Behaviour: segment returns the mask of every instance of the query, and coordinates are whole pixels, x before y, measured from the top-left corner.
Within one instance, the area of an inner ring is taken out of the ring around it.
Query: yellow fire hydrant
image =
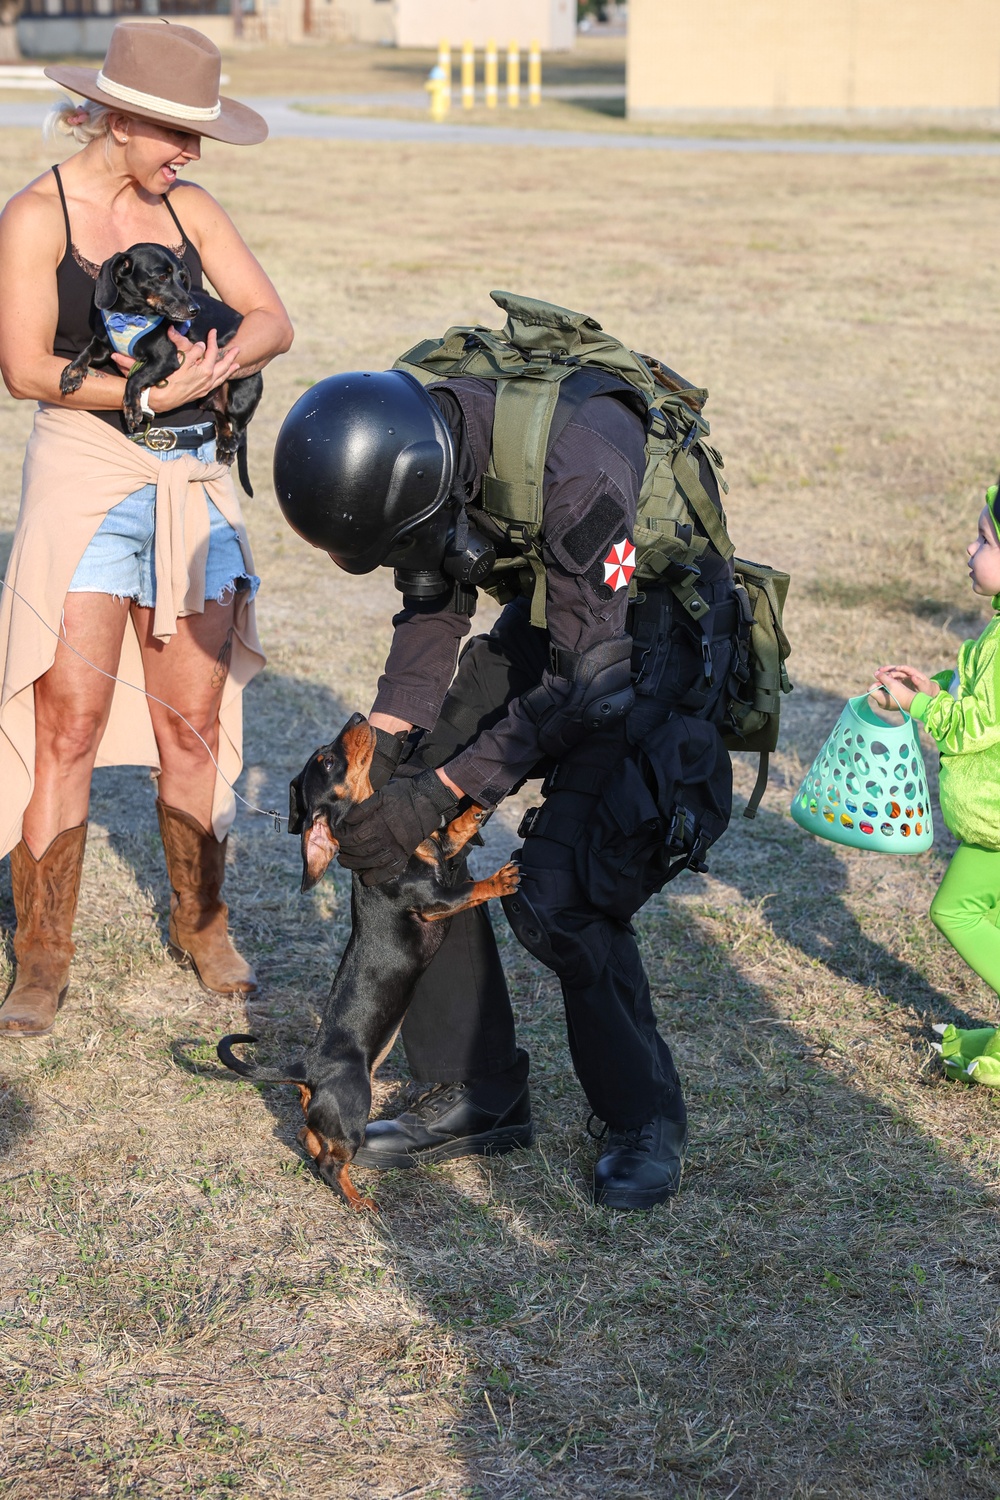
[[[431,70],[425,88],[429,93],[429,107],[432,120],[443,123],[449,113],[451,101],[450,82],[443,67],[436,65]]]

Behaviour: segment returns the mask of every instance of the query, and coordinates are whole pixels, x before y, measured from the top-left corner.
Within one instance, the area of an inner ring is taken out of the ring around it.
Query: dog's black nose
[[[366,721],[366,716],[362,713],[358,712],[351,716],[344,728],[351,729]]]

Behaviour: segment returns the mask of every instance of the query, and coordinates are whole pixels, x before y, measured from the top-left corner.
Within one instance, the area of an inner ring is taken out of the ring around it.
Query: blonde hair
[[[84,100],[76,105],[68,99],[64,99],[48,112],[43,125],[43,136],[46,141],[58,136],[69,136],[84,146],[91,141],[110,135],[110,120],[115,111],[95,101]]]

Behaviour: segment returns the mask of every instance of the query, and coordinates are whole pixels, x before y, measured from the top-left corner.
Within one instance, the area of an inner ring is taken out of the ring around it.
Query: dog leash
[[[55,630],[33,605],[15,588],[4,579],[0,583],[34,614],[41,624],[68,649],[87,665],[107,679],[138,692],[150,701],[166,708],[182,722],[203,745],[218,774],[236,798],[249,812],[273,819],[275,832],[280,832],[282,823],[288,821],[274,809],[263,809],[252,803],[237,791],[233,783],[226,777],[209,745],[194,726],[173,706],[139,686],[106,671],[93,662],[81,651],[70,643],[63,632]]]

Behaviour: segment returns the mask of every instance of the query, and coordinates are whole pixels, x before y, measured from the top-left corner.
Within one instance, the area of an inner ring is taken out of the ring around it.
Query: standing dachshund
[[[166,379],[181,363],[180,352],[167,334],[171,325],[193,341],[204,341],[214,327],[220,349],[232,340],[242,321],[240,313],[202,291],[192,291],[187,267],[172,251],[157,243],[139,243],[107,259],[100,268],[91,316],[92,340],[61,373],[60,386],[63,395],[78,391],[90,366],[113,366],[113,354],[125,354],[136,360],[126,382],[122,408],[129,433],[137,433],[146,419],[139,404],[141,391]],[[263,389],[262,375],[258,373],[229,380],[203,400],[216,426],[218,461],[231,464],[239,452],[241,484],[252,496],[245,465],[245,430],[258,405]]]
[[[376,1204],[359,1194],[350,1179],[349,1165],[362,1142],[370,1112],[372,1075],[389,1051],[402,1024],[415,984],[441,946],[450,916],[517,889],[518,869],[510,862],[486,880],[457,882],[461,855],[484,819],[482,810],[473,806],[418,847],[400,876],[376,885],[365,885],[355,875],[352,886],[352,932],[327,1000],[318,1034],[302,1060],[284,1068],[260,1069],[234,1056],[232,1045],[256,1040],[248,1035],[228,1035],[219,1041],[216,1052],[227,1067],[257,1082],[290,1082],[299,1087],[306,1122],[298,1137],[326,1180],[334,1182],[352,1207],[371,1209]],[[290,832],[301,832],[304,891],[317,883],[338,851],[337,826],[346,809],[372,795],[369,773],[376,740],[365,716],[356,713],[332,743],[317,750],[291,786]]]

